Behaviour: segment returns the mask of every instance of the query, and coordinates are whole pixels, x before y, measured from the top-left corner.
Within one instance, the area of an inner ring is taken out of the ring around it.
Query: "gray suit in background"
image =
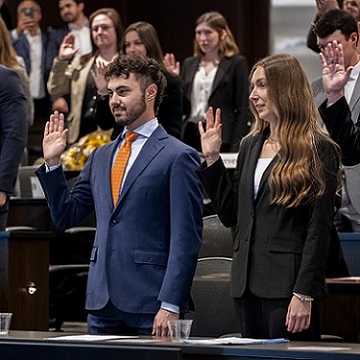
[[[339,213],[349,219],[352,227],[352,231],[360,231],[360,164],[353,166],[343,166],[345,177],[343,184],[342,202]],[[360,113],[360,77],[358,77],[356,81],[355,86],[350,99],[349,106],[351,113],[351,118],[354,124],[356,123]],[[315,99],[315,103],[318,108],[327,99],[322,82],[322,78],[314,80],[312,84]]]

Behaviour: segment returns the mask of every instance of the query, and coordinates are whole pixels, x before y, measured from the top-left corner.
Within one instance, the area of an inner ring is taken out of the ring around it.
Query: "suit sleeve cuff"
[[[165,302],[163,301],[161,304],[161,308],[165,310],[167,310],[171,312],[179,314],[180,313],[180,309],[179,306]]]

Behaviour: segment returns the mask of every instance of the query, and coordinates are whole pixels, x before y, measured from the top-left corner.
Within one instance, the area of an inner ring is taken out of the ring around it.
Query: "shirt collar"
[[[147,138],[149,138],[158,126],[159,124],[157,118],[155,118],[151,120],[140,126],[133,131],[137,133],[141,136]],[[131,131],[126,127],[125,127],[121,135],[121,137],[122,141],[125,137],[125,133],[129,131]]]
[[[68,23],[68,26],[70,31],[77,30],[81,30],[85,27],[89,27],[89,23],[88,18],[86,18],[83,26],[81,27],[76,26],[75,23]]]
[[[357,61],[359,62],[355,65],[350,74],[350,79],[354,79],[353,80],[358,78],[360,71],[360,61]]]

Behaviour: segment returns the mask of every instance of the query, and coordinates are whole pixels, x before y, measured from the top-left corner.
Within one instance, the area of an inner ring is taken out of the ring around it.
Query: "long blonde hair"
[[[318,120],[318,113],[313,100],[313,94],[305,73],[297,59],[289,54],[279,54],[264,58],[255,64],[250,74],[250,78],[258,67],[263,67],[268,87],[268,96],[278,121],[277,130],[280,148],[278,152],[278,160],[271,172],[268,180],[272,195],[272,203],[289,207],[296,207],[311,202],[325,193],[324,169],[318,153],[318,144],[320,139],[325,139],[336,147],[335,143],[321,130]],[[249,136],[262,133],[269,124],[260,118],[252,103],[251,111],[256,118]]]
[[[10,68],[14,68],[18,65],[18,61],[17,59],[16,52],[12,44],[8,30],[1,16],[0,17],[0,64],[4,65]]]

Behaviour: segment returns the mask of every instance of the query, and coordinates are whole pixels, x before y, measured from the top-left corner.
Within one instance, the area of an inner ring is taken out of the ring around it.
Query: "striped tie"
[[[134,132],[127,132],[125,135],[125,141],[121,146],[118,152],[112,168],[111,176],[112,192],[113,203],[115,208],[118,198],[122,181],[125,171],[128,160],[130,156],[131,150],[131,145],[134,140],[140,135]]]

